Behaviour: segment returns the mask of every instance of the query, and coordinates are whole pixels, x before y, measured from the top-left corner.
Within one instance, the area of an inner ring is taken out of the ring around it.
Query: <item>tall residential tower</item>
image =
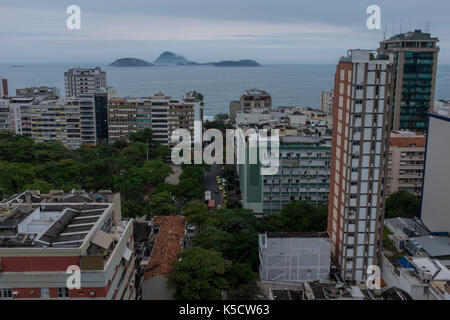
[[[380,53],[393,53],[394,57],[394,71],[395,77],[393,99],[393,129],[396,130],[406,129],[412,131],[426,132],[427,113],[433,110],[436,74],[439,47],[437,47],[438,38],[433,37],[428,33],[422,33],[419,29],[415,31],[396,35],[380,43]]]
[[[329,203],[328,230],[332,245],[332,257],[339,267],[345,280],[365,280],[367,267],[378,263],[382,239],[384,203],[384,178],[387,159],[391,112],[390,93],[392,75],[392,57],[380,55],[368,50],[351,50],[339,62],[335,76],[333,112],[333,127]]]

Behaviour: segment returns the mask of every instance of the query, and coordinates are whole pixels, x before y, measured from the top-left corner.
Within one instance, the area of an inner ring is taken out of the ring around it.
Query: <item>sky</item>
[[[335,64],[340,56],[345,55],[347,50],[353,48],[376,49],[385,32],[381,30],[369,30],[365,22],[369,16],[366,12],[368,5],[378,5],[381,10],[381,24],[388,37],[399,32],[417,29],[425,30],[426,23],[430,23],[429,31],[440,39],[439,64],[450,64],[450,21],[448,15],[450,11],[450,0],[316,0],[312,1],[298,0],[94,0],[0,0],[0,63],[14,63],[93,62],[108,63],[122,57],[134,57],[153,62],[164,50],[172,51],[196,62],[218,61],[228,59],[253,59],[264,64]],[[74,4],[81,8],[81,30],[70,30],[66,28],[67,7]]]

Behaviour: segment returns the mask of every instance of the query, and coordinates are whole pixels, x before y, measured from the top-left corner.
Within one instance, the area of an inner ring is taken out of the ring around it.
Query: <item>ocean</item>
[[[257,88],[267,90],[272,96],[273,106],[306,106],[316,108],[320,108],[320,92],[332,89],[336,65],[265,65],[261,67],[230,67],[226,68],[207,66],[165,66],[143,67],[111,67],[104,64],[23,64],[23,67],[11,67],[12,64],[4,64],[0,65],[0,77],[8,79],[8,83],[10,94],[15,95],[15,89],[31,86],[55,86],[61,89],[61,94],[64,95],[64,71],[72,67],[91,67],[98,66],[107,72],[107,85],[116,88],[119,96],[141,97],[150,96],[159,91],[163,92],[175,98],[181,98],[186,91],[195,90],[204,95],[205,109],[205,118],[212,118],[215,114],[228,112],[229,102],[233,100],[237,100],[245,89]],[[435,99],[450,98],[450,65],[438,65]]]

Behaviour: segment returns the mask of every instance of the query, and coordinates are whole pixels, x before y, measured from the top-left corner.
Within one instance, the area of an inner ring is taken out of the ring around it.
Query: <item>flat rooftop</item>
[[[423,236],[410,238],[420,244],[425,251],[432,257],[437,257],[450,256],[450,237],[444,236],[434,236],[431,235],[427,236]]]

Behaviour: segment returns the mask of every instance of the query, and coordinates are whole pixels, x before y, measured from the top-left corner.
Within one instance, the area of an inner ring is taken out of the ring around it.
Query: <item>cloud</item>
[[[354,32],[351,28],[320,23],[282,23],[259,21],[252,21],[217,19],[171,17],[167,16],[139,15],[103,14],[81,11],[81,30],[67,30],[64,25],[68,16],[65,11],[7,8],[2,7],[0,10],[6,14],[0,21],[1,30],[10,30],[2,33],[4,38],[22,40],[87,40],[91,39],[112,40],[179,41],[196,41],[244,39],[256,39],[280,37],[288,38],[292,35],[348,34]]]

